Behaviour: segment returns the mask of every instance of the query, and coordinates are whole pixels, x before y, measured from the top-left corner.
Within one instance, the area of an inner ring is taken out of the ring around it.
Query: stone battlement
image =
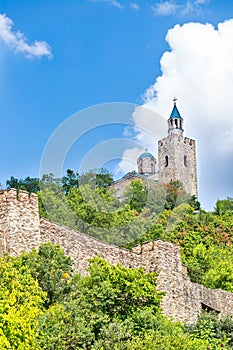
[[[14,201],[24,202],[24,205],[28,204],[37,206],[38,202],[38,196],[34,193],[29,194],[29,192],[22,190],[17,191],[16,189],[12,188],[8,190],[1,190],[0,193],[0,203],[3,201],[7,201],[10,203]]]
[[[113,264],[121,263],[125,266],[131,268],[136,268],[140,267],[149,272],[158,272],[157,285],[158,290],[165,292],[161,306],[164,314],[172,319],[187,323],[191,323],[195,322],[202,309],[207,308],[216,310],[221,316],[233,314],[233,294],[220,290],[212,290],[198,284],[192,283],[188,277],[186,267],[182,265],[179,246],[158,239],[153,242],[146,242],[141,245],[135,246],[131,251],[106,243],[87,235],[73,230],[55,223],[43,218],[39,219],[38,204],[38,197],[34,194],[29,195],[26,191],[20,191],[12,190],[0,192],[0,253],[8,252],[8,254],[17,255],[23,250],[29,251],[33,248],[38,248],[40,244],[50,241],[54,244],[59,244],[63,249],[65,253],[73,259],[75,269],[84,276],[87,273],[88,259],[98,255],[102,257]]]
[[[188,137],[184,137],[179,135],[173,134],[168,137],[164,137],[164,138],[158,141],[158,144],[160,147],[164,145],[167,141],[173,139],[171,138],[175,138],[179,137],[179,140],[181,140],[186,144],[195,145],[195,140]]]
[[[187,144],[191,145],[195,145],[195,140],[187,137],[184,137],[184,143]]]

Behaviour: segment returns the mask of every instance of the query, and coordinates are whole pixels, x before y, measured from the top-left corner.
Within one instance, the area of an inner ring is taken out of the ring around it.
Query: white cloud
[[[127,138],[132,138],[134,134],[134,128],[132,126],[128,126],[126,127],[125,127],[123,132],[123,136]]]
[[[161,59],[161,76],[157,77],[154,84],[144,93],[144,107],[155,111],[167,120],[172,110],[172,100],[175,95],[178,99],[177,105],[184,119],[184,135],[197,139],[197,148],[198,170],[200,200],[208,208],[213,206],[217,198],[233,196],[233,187],[232,183],[233,173],[233,68],[232,60],[233,54],[233,19],[218,24],[217,28],[210,24],[188,23],[181,26],[177,25],[168,31],[166,39],[171,49],[164,53]],[[143,130],[136,136],[150,149],[155,149],[156,138],[147,138]],[[134,117],[135,126],[141,126],[144,122],[144,116],[136,113],[138,117]]]
[[[195,4],[200,5],[207,4],[211,1],[209,0],[196,0],[195,3]]]
[[[125,174],[133,170],[136,170],[137,166],[137,162],[136,164],[137,159],[139,156],[143,151],[144,150],[143,147],[133,147],[135,148],[128,149],[125,151],[123,155],[121,160],[118,165],[114,171],[114,176],[120,176]]]
[[[166,15],[164,16],[170,15],[176,11],[178,7],[178,6],[175,2],[171,1],[164,1],[166,2],[161,2],[156,4],[152,6],[153,11],[157,14],[160,15]]]
[[[205,5],[205,4],[209,3],[210,0],[189,0],[181,2],[179,2],[172,0],[165,0],[167,1],[162,1],[151,6],[151,7],[155,14],[159,15],[168,16],[173,14],[179,11],[180,16],[181,15],[185,15],[192,12],[200,10],[201,5]]]
[[[89,0],[90,2],[95,3],[104,3],[108,5],[109,5],[122,9],[124,7],[119,1],[115,0]]]
[[[191,1],[187,1],[181,8],[180,13],[181,15],[185,15],[193,12],[193,10],[194,12],[198,4],[195,3]]]
[[[37,57],[46,56],[50,58],[52,57],[51,49],[49,45],[44,41],[36,41],[31,45],[28,44],[26,38],[21,32],[17,31],[16,32],[12,31],[12,30],[14,24],[12,20],[4,14],[0,14],[0,39],[8,46],[12,48],[17,52],[21,52],[26,54],[28,58],[29,57]]]
[[[130,7],[135,10],[138,11],[139,9],[139,5],[136,3],[130,3]]]
[[[145,104],[136,108],[132,116],[134,125],[135,125],[134,129],[131,127],[126,127],[125,129],[124,136],[129,136],[133,137],[138,146],[125,150],[123,154],[122,159],[119,163],[116,170],[116,174],[123,174],[128,171],[137,170],[137,166],[136,161],[139,155],[146,149],[150,152],[155,156],[157,155],[157,141],[166,135],[167,127],[166,121],[152,109],[150,108],[149,104]],[[130,158],[131,162],[128,162]]]

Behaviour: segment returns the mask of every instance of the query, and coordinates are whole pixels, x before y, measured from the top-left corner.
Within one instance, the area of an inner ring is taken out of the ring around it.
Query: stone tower
[[[141,154],[137,160],[138,168],[138,173],[141,174],[155,174],[156,160],[153,155],[145,150],[145,152]]]
[[[176,100],[174,97],[174,104],[172,112],[168,120],[168,136],[159,141],[158,142],[158,165],[159,169],[158,180],[161,183],[168,183],[172,181],[178,180],[182,182],[187,193],[197,196],[197,185],[196,162],[195,140],[183,136],[183,120],[176,106]]]
[[[37,248],[40,241],[39,212],[38,209],[38,199],[37,195],[32,193],[29,197],[29,192],[23,191],[18,191],[14,189],[11,189],[6,191],[0,191],[0,254],[7,252],[13,255],[17,255],[22,250],[29,251],[33,248]]]

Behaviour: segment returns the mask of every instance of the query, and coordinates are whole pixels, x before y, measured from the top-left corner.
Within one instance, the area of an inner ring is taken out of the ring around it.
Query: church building
[[[137,158],[138,171],[133,171],[128,173],[122,178],[116,181],[112,186],[117,189],[119,198],[123,196],[124,191],[127,184],[136,179],[151,181],[166,184],[178,180],[182,182],[186,192],[197,197],[198,193],[197,188],[196,153],[195,140],[189,138],[184,136],[183,120],[176,105],[176,98],[174,98],[174,105],[170,116],[168,120],[168,135],[164,138],[158,141],[158,163],[154,156],[146,150]]]

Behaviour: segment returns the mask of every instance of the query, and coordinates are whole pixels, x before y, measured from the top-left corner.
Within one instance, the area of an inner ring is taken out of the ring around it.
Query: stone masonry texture
[[[174,132],[158,142],[158,158],[159,176],[158,181],[161,183],[168,183],[172,181],[178,180],[182,182],[187,193],[198,196],[197,189],[196,159],[195,140],[190,139]],[[165,161],[167,156],[167,162]]]
[[[59,225],[39,217],[37,196],[34,193],[29,196],[28,192],[12,190],[0,192],[0,249],[1,253],[7,252],[12,255],[18,255],[22,250],[29,251],[33,248],[38,248],[40,244],[50,241],[54,244],[58,244],[63,248],[64,252],[72,258],[76,271],[83,275],[87,274],[88,259],[97,255],[102,257],[113,264],[122,263],[125,267],[134,268],[142,267],[146,272],[158,272],[157,283],[157,287],[159,291],[165,292],[161,306],[164,314],[174,320],[190,324],[195,322],[203,307],[216,310],[220,316],[233,315],[233,294],[222,290],[213,290],[191,282],[187,274],[187,269],[181,262],[180,251],[179,247],[171,243],[159,240],[145,243],[141,246],[136,246],[131,251],[114,246],[100,241],[87,235]]]

